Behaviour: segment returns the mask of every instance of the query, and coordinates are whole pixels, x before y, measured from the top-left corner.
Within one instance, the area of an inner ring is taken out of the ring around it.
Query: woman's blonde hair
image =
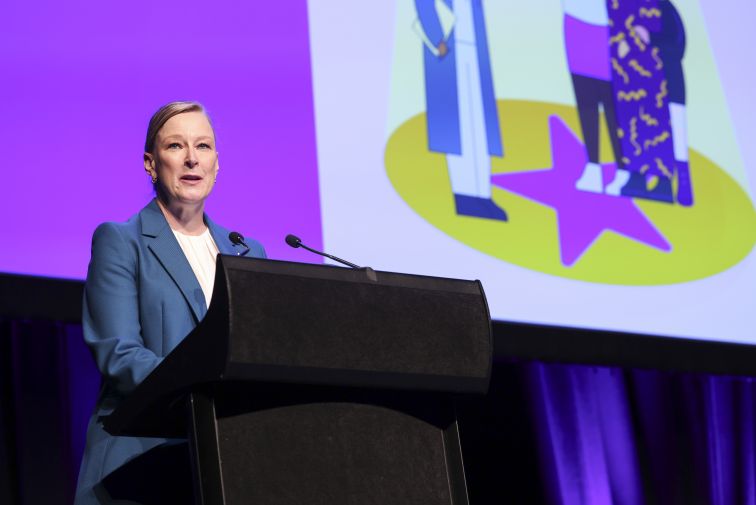
[[[215,135],[215,133],[212,121],[203,105],[195,101],[174,101],[162,106],[154,113],[149,122],[144,148],[146,153],[153,153],[157,136],[158,133],[168,120],[177,115],[190,112],[201,112],[206,116]]]

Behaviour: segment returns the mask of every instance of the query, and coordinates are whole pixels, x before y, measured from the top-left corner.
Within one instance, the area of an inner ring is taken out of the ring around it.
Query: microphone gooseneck
[[[300,238],[292,234],[288,234],[285,239],[286,243],[293,248],[297,248],[301,247],[313,253],[326,257],[335,261],[343,264],[355,269],[363,268],[352,263],[347,261],[324,252],[313,249],[309,247],[302,242]]]

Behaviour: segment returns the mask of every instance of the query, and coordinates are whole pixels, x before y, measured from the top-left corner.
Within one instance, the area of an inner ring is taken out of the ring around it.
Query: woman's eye
[[[211,149],[211,146],[209,144],[205,143],[200,143],[198,146],[198,148],[205,149]]]
[[[170,149],[177,149],[181,148],[181,145],[178,143],[175,142],[168,145],[169,150]]]

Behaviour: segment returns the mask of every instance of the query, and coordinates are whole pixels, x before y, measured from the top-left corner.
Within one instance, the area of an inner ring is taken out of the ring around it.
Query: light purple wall
[[[216,222],[262,241],[271,258],[318,261],[313,257],[287,247],[282,238],[291,231],[315,248],[322,246],[306,4],[305,0],[278,2],[151,2],[140,0],[124,3],[42,0],[27,2],[13,1],[3,7],[3,27],[0,31],[0,135],[2,142],[4,195],[0,202],[0,215],[4,217],[0,253],[0,271],[82,279],[86,274],[91,234],[98,223],[109,220],[123,221],[141,209],[153,195],[141,162],[146,125],[151,114],[163,103],[179,99],[199,100],[206,105],[216,125],[221,168],[216,189],[208,201],[208,212]]]

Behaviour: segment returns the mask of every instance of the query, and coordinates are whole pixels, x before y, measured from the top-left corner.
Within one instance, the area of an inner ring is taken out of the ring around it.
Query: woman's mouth
[[[196,184],[202,181],[202,177],[197,175],[192,174],[188,174],[183,176],[182,176],[180,180],[189,184]]]

